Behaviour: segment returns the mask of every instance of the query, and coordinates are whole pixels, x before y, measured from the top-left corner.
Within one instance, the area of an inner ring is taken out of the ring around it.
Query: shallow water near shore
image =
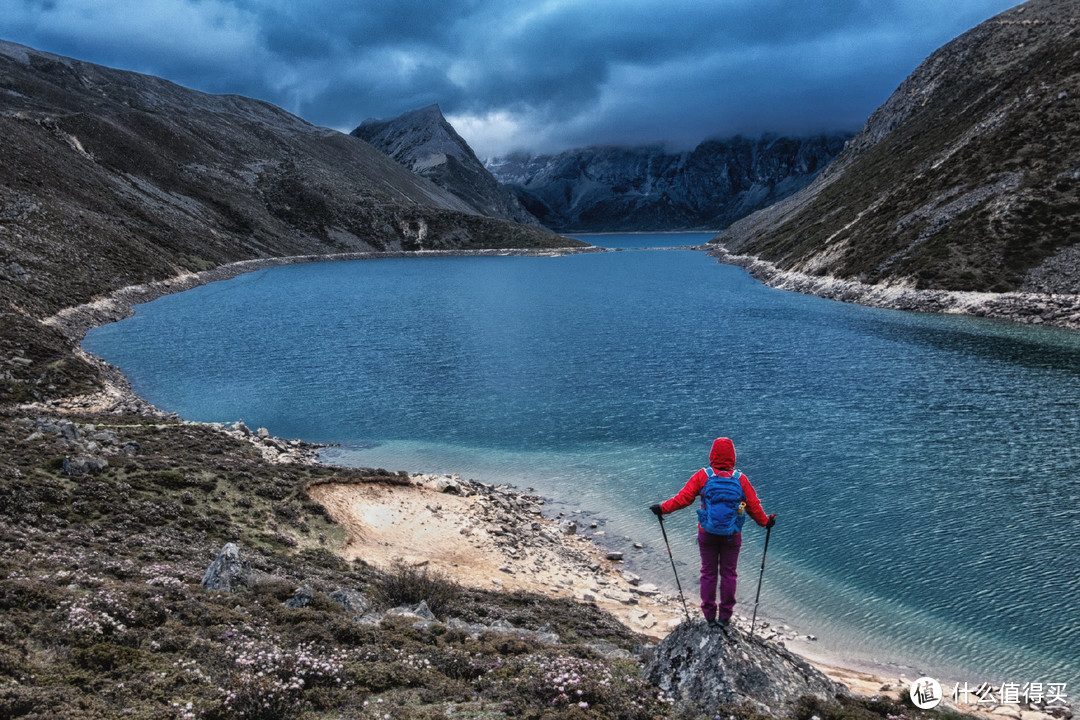
[[[1080,334],[957,317],[920,315],[859,307],[766,288],[737,267],[723,266],[698,251],[628,251],[552,258],[501,257],[374,260],[270,268],[143,304],[130,319],[90,331],[83,346],[122,368],[141,396],[192,421],[244,421],[282,436],[342,444],[324,454],[331,462],[428,472],[453,472],[488,482],[509,482],[553,498],[552,508],[598,521],[605,545],[625,550],[632,569],[662,584],[672,585],[670,563],[649,504],[672,496],[706,460],[711,439],[724,434],[735,440],[739,464],[779,520],[770,542],[760,613],[820,637],[822,649],[853,660],[895,663],[960,682],[1074,682],[1080,675],[1080,452]],[[687,596],[696,597],[695,513],[689,508],[665,520]],[[740,562],[740,613],[751,613],[765,531],[749,527]],[[587,236],[604,246],[633,248],[697,244],[711,235]]]

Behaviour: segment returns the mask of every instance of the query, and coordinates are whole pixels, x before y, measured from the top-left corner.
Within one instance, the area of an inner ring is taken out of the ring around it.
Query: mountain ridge
[[[799,139],[775,135],[706,140],[690,151],[670,152],[660,145],[632,146],[607,145],[571,150],[553,155],[514,154],[490,160],[487,165],[497,179],[511,188],[522,202],[546,226],[560,232],[696,230],[717,230],[757,209],[789,195],[806,186],[842,148],[849,135],[838,133]]]

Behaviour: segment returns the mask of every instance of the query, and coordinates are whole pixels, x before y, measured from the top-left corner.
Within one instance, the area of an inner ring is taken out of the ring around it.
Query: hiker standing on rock
[[[775,515],[766,515],[754,489],[747,477],[735,469],[735,449],[729,438],[718,438],[713,442],[709,465],[693,475],[679,493],[665,502],[651,506],[650,510],[659,517],[691,505],[696,497],[701,496],[702,506],[698,513],[698,541],[701,560],[700,592],[702,613],[710,626],[728,626],[735,604],[738,556],[741,545],[741,531],[747,513],[759,526],[771,528],[775,523]],[[719,606],[716,600],[719,576]]]

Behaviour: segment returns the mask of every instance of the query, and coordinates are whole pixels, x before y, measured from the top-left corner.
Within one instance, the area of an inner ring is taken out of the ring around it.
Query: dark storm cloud
[[[556,0],[514,4],[499,0],[317,0],[141,0],[14,0],[0,22],[0,34],[6,39],[90,61],[151,73],[209,92],[234,92],[267,99],[317,124],[348,130],[367,117],[387,117],[437,101],[481,155],[523,146],[546,150],[581,144],[665,141],[689,145],[711,135],[857,129],[869,114],[935,48],[988,17],[1015,4],[1015,0],[955,0],[949,3],[897,0],[794,3],[789,0],[663,1]]]

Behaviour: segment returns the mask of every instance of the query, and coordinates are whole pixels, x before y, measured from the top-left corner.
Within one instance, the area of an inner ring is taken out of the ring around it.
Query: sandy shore
[[[467,586],[529,592],[593,603],[614,615],[629,628],[659,641],[686,617],[679,597],[660,590],[656,585],[623,569],[621,561],[608,558],[610,554],[579,533],[567,534],[564,524],[544,515],[545,499],[515,491],[507,486],[493,486],[446,476],[414,475],[410,486],[322,484],[308,488],[310,496],[328,509],[332,517],[349,531],[343,554],[383,567],[399,561],[436,570]],[[882,674],[881,670],[815,652],[802,655],[825,673],[859,695],[898,694],[902,680]],[[757,632],[798,652],[800,643],[793,643],[795,631],[779,633],[771,627],[762,631],[760,618]],[[693,618],[699,615],[695,594],[691,590],[686,600]],[[736,614],[736,622],[748,628],[749,620]]]
[[[321,484],[308,489],[309,495],[329,510],[332,517],[349,531],[344,551],[347,560],[357,558],[384,568],[397,561],[434,569],[467,586],[535,593],[593,603],[613,614],[634,631],[659,639],[684,617],[681,605],[658,588],[621,569],[621,565],[583,535],[564,533],[564,527],[543,516],[544,499],[516,492],[509,488],[428,475],[413,475],[411,486]]]

